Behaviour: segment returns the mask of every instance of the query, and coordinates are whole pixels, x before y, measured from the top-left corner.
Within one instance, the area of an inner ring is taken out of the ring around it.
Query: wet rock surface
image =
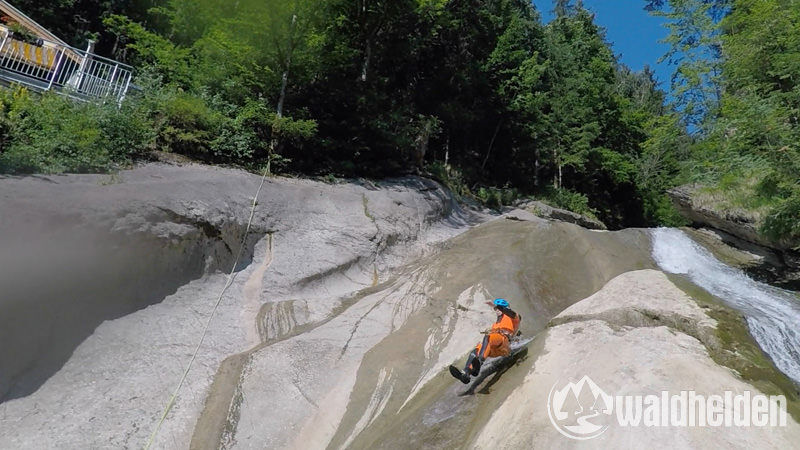
[[[529,221],[501,218],[477,227],[448,241],[443,249],[400,270],[395,279],[362,292],[354,304],[332,320],[301,335],[254,352],[241,385],[242,401],[235,414],[230,416],[233,431],[224,442],[232,448],[249,448],[263,442],[269,447],[298,448],[311,441],[321,447],[378,448],[454,448],[482,427],[493,408],[522,375],[516,366],[504,372],[491,388],[480,387],[476,396],[459,397],[465,387],[446,374],[449,363],[463,364],[463,357],[483,337],[477,332],[494,322],[494,315],[483,301],[502,296],[511,300],[513,308],[523,316],[522,334],[530,338],[545,327],[548,320],[569,305],[599,289],[610,278],[628,270],[650,267],[648,234],[642,230],[607,233],[592,232],[570,224],[552,223],[533,217]],[[282,413],[264,422],[263,415],[277,407]],[[288,379],[286,384],[269,383],[282,376]]]
[[[717,322],[706,314],[703,308],[676,286],[661,271],[643,270],[623,274],[613,279],[597,293],[567,309],[553,319],[542,344],[543,349],[523,381],[497,409],[472,445],[478,448],[629,448],[662,448],[666,445],[672,448],[790,448],[800,436],[800,425],[789,415],[786,427],[721,427],[639,426],[620,426],[614,417],[606,417],[607,430],[598,436],[584,441],[565,438],[552,424],[548,412],[549,395],[554,386],[562,387],[567,381],[576,382],[587,376],[608,395],[661,395],[662,389],[676,394],[691,389],[704,396],[730,391],[739,394],[749,390],[753,395],[763,393],[728,369],[717,364],[710,354],[709,346],[715,347]]]
[[[3,293],[0,318],[0,339],[7,344],[0,351],[0,398],[11,399],[30,394],[65,363],[75,348],[105,320],[113,320],[159,302],[182,286],[207,274],[230,269],[243,236],[248,205],[244,191],[255,187],[250,179],[237,186],[221,187],[222,178],[199,184],[203,177],[150,166],[108,183],[108,176],[75,176],[8,178],[0,179],[0,238]],[[270,226],[263,218],[255,226],[245,245],[239,268],[245,267],[250,261],[255,243]]]
[[[493,217],[462,210],[438,184],[419,178],[331,185],[307,180],[269,178],[258,200],[253,230],[229,288],[214,311],[243,231],[260,177],[240,171],[189,165],[182,167],[151,164],[113,176],[0,178],[0,235],[5,237],[4,267],[15,262],[21,269],[0,275],[8,293],[0,304],[3,338],[12,344],[3,347],[0,378],[9,394],[0,405],[0,448],[140,448],[146,444],[195,349],[197,356],[154,443],[154,448],[495,448],[568,447],[575,443],[558,434],[547,418],[546,395],[556,378],[589,375],[609,391],[621,392],[687,387],[710,393],[721,386],[737,391],[754,388],[708,353],[723,348],[731,361],[742,356],[718,341],[719,322],[656,269],[649,230],[598,231],[542,217],[522,208]],[[465,386],[448,375],[447,365],[461,363],[496,317],[484,301],[503,296],[521,316],[525,351],[464,395]],[[787,428],[769,435],[763,430],[737,430],[716,441],[703,430],[610,430],[590,447],[659,446],[677,436],[677,445],[710,448],[714,445],[784,447],[800,436],[793,420]],[[72,340],[34,386],[21,388],[56,344],[59,323]],[[84,301],[71,320],[65,315]],[[196,347],[209,323],[202,346]]]
[[[115,175],[77,175],[50,177],[0,178],[0,223],[3,265],[2,332],[0,383],[6,398],[0,405],[0,448],[105,447],[142,447],[157,421],[196,346],[234,260],[260,177],[241,171],[201,166],[178,167],[154,163]],[[434,183],[417,177],[366,185],[352,184],[333,186],[307,180],[269,179],[265,184],[236,276],[221,302],[194,365],[155,446],[165,448],[188,446],[211,384],[222,360],[286,333],[309,317],[295,314],[291,321],[269,318],[276,326],[257,326],[258,311],[268,302],[291,301],[295,295],[305,300],[328,299],[385,280],[388,270],[408,255],[425,253],[433,244],[457,233],[479,217],[461,212],[446,192]],[[312,303],[311,309],[326,317],[328,305]]]

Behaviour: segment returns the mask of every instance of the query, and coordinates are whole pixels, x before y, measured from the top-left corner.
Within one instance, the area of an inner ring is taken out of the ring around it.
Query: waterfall
[[[745,315],[750,332],[763,350],[769,355],[780,370],[796,382],[800,384],[800,299],[797,294],[753,280],[742,271],[728,266],[719,261],[706,249],[692,240],[679,229],[659,228],[651,231],[653,240],[653,257],[662,270],[667,272],[686,275],[692,282],[718,297]]]

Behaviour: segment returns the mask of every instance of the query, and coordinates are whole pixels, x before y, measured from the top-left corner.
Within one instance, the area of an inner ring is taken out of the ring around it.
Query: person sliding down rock
[[[463,372],[453,365],[449,366],[450,373],[464,384],[470,383],[470,376],[477,376],[484,359],[491,357],[508,356],[510,352],[510,340],[517,334],[521,320],[521,316],[509,308],[509,304],[505,299],[499,298],[491,302],[485,302],[492,307],[497,315],[497,319],[490,329],[482,332],[485,336],[469,354]]]

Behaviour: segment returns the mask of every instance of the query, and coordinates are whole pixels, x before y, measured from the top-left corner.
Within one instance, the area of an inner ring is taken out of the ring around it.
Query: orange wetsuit
[[[519,328],[521,318],[518,314],[511,310],[506,308],[501,308],[502,315],[498,319],[492,326],[491,330],[481,342],[476,345],[475,354],[484,359],[489,357],[506,356],[510,353],[510,339],[515,336]]]

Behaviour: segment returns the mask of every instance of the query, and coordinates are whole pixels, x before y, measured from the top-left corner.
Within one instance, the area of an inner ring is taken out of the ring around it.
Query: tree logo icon
[[[587,376],[583,376],[577,383],[570,382],[558,390],[558,380],[552,387],[548,396],[548,414],[552,424],[563,435],[571,439],[584,440],[595,438],[605,432],[611,419],[613,407],[613,398],[605,392]]]

